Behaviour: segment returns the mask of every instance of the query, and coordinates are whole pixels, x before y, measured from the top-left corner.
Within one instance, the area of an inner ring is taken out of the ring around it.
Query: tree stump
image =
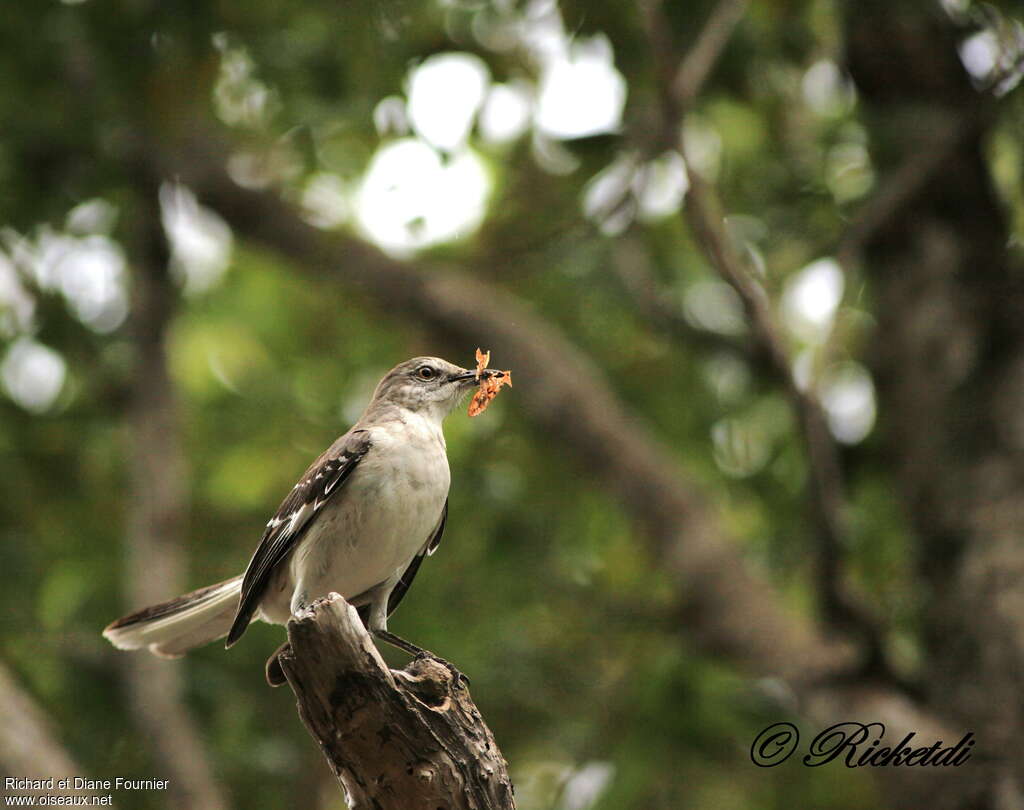
[[[296,696],[301,719],[321,749],[339,780],[352,810],[514,810],[513,790],[505,761],[467,689],[444,664],[429,658],[416,658],[403,670],[389,670],[353,607],[335,592],[316,602],[288,625],[290,648],[280,654],[280,664]]]

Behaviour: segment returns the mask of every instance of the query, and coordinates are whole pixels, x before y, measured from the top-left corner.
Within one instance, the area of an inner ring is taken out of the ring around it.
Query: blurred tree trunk
[[[130,328],[136,352],[135,378],[130,405],[130,496],[128,500],[126,590],[133,606],[141,606],[180,593],[184,589],[184,559],[181,547],[187,513],[186,473],[177,402],[168,371],[165,345],[166,333],[179,292],[169,275],[169,254],[157,199],[156,184],[140,190],[134,261],[134,297]],[[227,807],[225,796],[210,771],[204,744],[185,707],[180,669],[145,652],[124,656],[134,713],[168,776],[174,806],[191,810],[212,810]]]
[[[84,775],[83,771],[59,741],[52,723],[41,707],[20,686],[4,665],[0,664],[0,777],[28,778],[36,780],[57,779]],[[57,789],[38,791],[4,789],[4,795],[34,794],[91,795],[90,791]]]
[[[879,398],[882,429],[903,502],[917,535],[919,572],[925,587],[923,622],[924,667],[921,675],[928,703],[958,726],[975,731],[980,752],[962,773],[955,793],[937,797],[935,807],[1008,808],[1023,807],[1024,763],[1015,739],[1024,723],[1024,696],[1019,675],[1024,669],[1024,497],[1024,289],[1020,267],[1010,266],[1006,220],[982,156],[991,99],[973,87],[957,55],[956,33],[935,2],[891,3],[874,0],[848,4],[846,19],[848,62],[864,104],[876,164],[884,181],[927,150],[944,149],[938,167],[862,245],[864,264],[876,294],[877,338],[872,360]]]

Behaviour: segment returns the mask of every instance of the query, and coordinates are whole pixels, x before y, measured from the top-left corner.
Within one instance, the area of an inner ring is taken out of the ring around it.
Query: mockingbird
[[[447,515],[450,476],[441,422],[480,381],[502,373],[487,368],[478,374],[435,357],[417,357],[395,367],[380,381],[362,417],[309,467],[272,517],[244,574],[135,612],[110,624],[102,634],[120,649],[146,648],[160,657],[177,657],[191,649],[227,635],[226,647],[235,644],[255,617],[281,626],[315,600],[335,590],[356,607],[371,634],[415,656],[428,652],[388,631],[387,620],[410,586],[424,557],[433,553],[441,541]],[[280,649],[268,660],[267,679],[274,685],[285,682],[277,658]]]

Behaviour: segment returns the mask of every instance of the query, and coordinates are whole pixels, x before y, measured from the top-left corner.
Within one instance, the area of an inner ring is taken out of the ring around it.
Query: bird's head
[[[479,383],[475,371],[463,368],[437,357],[416,357],[400,364],[387,373],[376,388],[371,407],[394,406],[435,418],[439,422],[455,408],[467,393],[476,388]],[[481,379],[494,374],[493,370],[487,369],[481,373]]]

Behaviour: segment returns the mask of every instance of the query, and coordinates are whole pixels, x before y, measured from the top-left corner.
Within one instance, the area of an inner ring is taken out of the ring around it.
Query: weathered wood
[[[441,662],[427,658],[414,659],[404,670],[389,670],[355,611],[340,595],[333,593],[313,605],[287,626],[291,648],[281,652],[280,664],[298,700],[299,715],[318,744],[341,783],[351,807],[384,810],[514,810],[513,790],[505,761],[467,690]]]

